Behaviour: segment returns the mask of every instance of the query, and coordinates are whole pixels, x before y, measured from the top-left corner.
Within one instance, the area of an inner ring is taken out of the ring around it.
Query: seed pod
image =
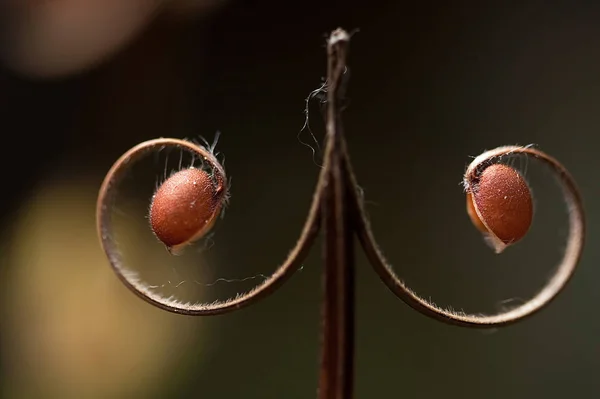
[[[466,177],[467,187],[467,211],[473,223],[484,235],[489,244],[493,247],[496,253],[500,253],[508,246],[515,243],[524,237],[531,225],[533,213],[532,195],[529,186],[517,170],[504,164],[491,164],[481,171]]]
[[[213,226],[222,208],[225,197],[225,191],[222,186],[216,184],[206,171],[191,167],[174,174],[162,183],[153,196],[149,213],[150,225],[155,235],[167,248],[172,253],[178,253],[182,248],[204,236]]]

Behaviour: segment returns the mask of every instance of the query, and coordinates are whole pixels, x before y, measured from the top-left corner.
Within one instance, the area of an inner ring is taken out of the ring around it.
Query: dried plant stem
[[[302,264],[319,232],[320,226],[320,207],[326,169],[322,170],[306,222],[296,245],[290,252],[289,256],[269,278],[249,291],[224,301],[216,301],[208,303],[194,303],[178,301],[172,297],[163,296],[142,280],[135,271],[130,269],[124,261],[120,252],[113,232],[112,207],[118,192],[119,184],[125,175],[129,166],[153,151],[168,147],[179,148],[192,153],[210,163],[212,167],[219,168],[219,175],[225,176],[224,170],[209,150],[191,142],[172,138],[160,138],[140,143],[125,153],[116,161],[107,174],[99,192],[96,213],[97,230],[101,245],[115,273],[127,288],[144,300],[153,305],[170,312],[193,316],[222,314],[241,308],[269,295],[285,282]]]
[[[193,152],[208,162],[224,176],[224,171],[210,150],[183,140],[171,139],[157,139],[141,143],[124,154],[110,169],[100,190],[97,208],[97,223],[101,244],[114,271],[127,288],[151,304],[171,312],[194,316],[221,314],[249,305],[271,294],[297,270],[308,253],[323,223],[325,231],[323,325],[322,342],[322,357],[318,399],[347,399],[352,397],[354,358],[354,235],[356,234],[369,260],[382,280],[394,294],[417,311],[440,321],[461,326],[487,328],[511,324],[535,313],[546,306],[560,293],[572,276],[580,260],[585,240],[585,217],[582,199],[574,180],[564,166],[554,158],[534,148],[513,146],[500,147],[478,156],[466,171],[466,175],[477,172],[482,165],[505,155],[520,154],[530,156],[546,164],[557,176],[562,187],[569,217],[569,234],[564,256],[554,274],[538,294],[520,306],[494,315],[467,314],[446,310],[417,295],[396,275],[375,241],[352,168],[342,128],[340,100],[343,94],[349,36],[343,29],[336,29],[328,40],[328,90],[327,129],[324,162],[313,196],[313,201],[306,221],[297,243],[287,258],[268,279],[253,289],[228,300],[208,303],[183,303],[155,292],[124,264],[113,235],[111,210],[119,182],[126,173],[128,165],[149,152],[169,145]]]
[[[318,399],[343,399],[352,397],[353,383],[354,347],[354,237],[352,223],[352,214],[348,206],[351,202],[348,181],[345,177],[343,148],[344,150],[340,99],[343,88],[342,78],[346,69],[346,59],[349,37],[345,31],[338,29],[332,33],[328,43],[328,74],[327,123],[328,159],[329,171],[327,175],[322,204],[325,235],[324,295],[323,304],[321,368]]]
[[[357,213],[356,221],[357,225],[356,231],[367,256],[377,273],[392,292],[415,310],[436,320],[455,325],[476,328],[494,328],[514,323],[532,315],[544,308],[561,292],[573,275],[580,260],[585,242],[586,222],[582,197],[572,176],[558,160],[539,150],[531,147],[511,146],[503,146],[483,153],[472,162],[465,174],[473,173],[484,163],[491,162],[500,157],[508,155],[523,154],[538,160],[547,165],[556,176],[563,190],[563,194],[569,218],[569,232],[565,251],[562,259],[551,277],[537,294],[524,303],[511,309],[493,315],[471,314],[442,308],[415,293],[396,275],[377,244],[368,219],[363,210],[363,206],[358,191],[354,193],[353,203]],[[356,183],[353,172],[347,175],[352,185]],[[348,168],[352,167],[348,161]]]

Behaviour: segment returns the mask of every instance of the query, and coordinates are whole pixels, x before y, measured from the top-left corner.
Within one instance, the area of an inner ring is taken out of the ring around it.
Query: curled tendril
[[[173,298],[162,296],[143,282],[135,272],[127,268],[117,247],[113,233],[111,210],[119,184],[128,167],[149,152],[156,149],[167,147],[181,148],[196,154],[217,171],[216,175],[221,176],[223,186],[227,185],[225,171],[211,151],[203,147],[184,140],[169,138],[161,138],[143,142],[130,149],[116,161],[107,174],[101,187],[97,203],[96,218],[98,232],[102,247],[114,271],[125,286],[141,298],[158,307],[171,312],[188,315],[208,315],[219,314],[234,310],[249,304],[254,301],[269,295],[297,270],[306,256],[319,230],[320,224],[320,195],[322,191],[324,170],[321,176],[309,213],[308,217],[296,246],[292,250],[288,257],[270,277],[260,284],[249,291],[223,301],[217,301],[209,303],[184,303]]]
[[[512,309],[492,315],[467,314],[444,309],[421,297],[409,288],[393,271],[376,242],[363,208],[358,191],[354,196],[358,226],[356,230],[360,241],[369,259],[379,276],[392,292],[415,310],[440,321],[456,325],[474,327],[498,327],[516,322],[535,313],[550,303],[564,287],[572,276],[581,257],[585,239],[585,219],[582,199],[579,191],[571,175],[561,163],[554,158],[539,150],[531,147],[511,146],[503,146],[486,152],[475,158],[465,172],[465,179],[475,177],[487,165],[504,156],[521,154],[532,157],[546,164],[558,178],[562,188],[569,219],[569,232],[564,256],[552,276],[537,294],[526,302]],[[348,178],[355,187],[356,182],[347,157]]]

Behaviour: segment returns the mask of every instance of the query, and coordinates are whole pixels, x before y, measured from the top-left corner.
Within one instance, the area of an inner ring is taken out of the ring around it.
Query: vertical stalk
[[[340,99],[343,93],[343,83],[342,78],[346,70],[346,58],[349,36],[345,31],[338,29],[332,33],[328,43],[328,79],[327,132],[329,164],[329,170],[322,205],[322,214],[325,230],[324,261],[324,289],[321,368],[318,399],[347,399],[352,398],[354,370],[354,303],[355,299],[354,284],[354,242],[348,185],[349,180],[343,174],[348,172],[344,167],[344,144]]]

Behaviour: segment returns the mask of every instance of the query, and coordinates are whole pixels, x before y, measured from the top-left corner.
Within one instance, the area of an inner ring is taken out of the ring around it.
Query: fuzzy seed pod
[[[467,177],[467,211],[474,225],[483,232],[487,240],[497,253],[501,252],[508,246],[522,239],[529,230],[533,215],[533,204],[531,192],[527,183],[517,170],[504,164],[492,164],[484,169],[477,175]]]
[[[150,207],[149,216],[151,228],[158,239],[163,242],[170,252],[177,253],[180,249],[204,236],[213,226],[222,208],[224,200],[224,189],[217,185],[206,171],[192,167],[180,171],[174,174],[162,183],[153,196]]]

